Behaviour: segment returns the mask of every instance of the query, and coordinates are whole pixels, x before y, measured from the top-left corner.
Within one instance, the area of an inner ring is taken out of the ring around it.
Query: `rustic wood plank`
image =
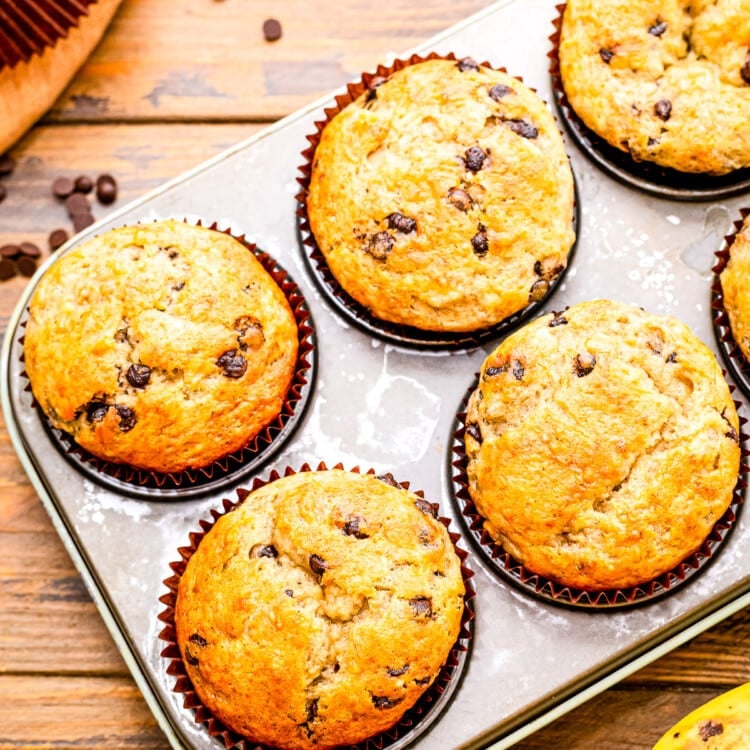
[[[275,120],[384,62],[391,53],[401,54],[458,21],[491,4],[490,0],[453,0],[449,3],[425,3],[418,0],[380,0],[376,6],[363,0],[341,0],[337,3],[302,0],[256,0],[252,2],[204,0],[161,0],[157,2],[123,2],[103,41],[52,109],[48,119],[59,121],[189,120],[248,119]],[[275,42],[265,42],[262,31],[263,20],[273,16],[282,23],[283,37]]]

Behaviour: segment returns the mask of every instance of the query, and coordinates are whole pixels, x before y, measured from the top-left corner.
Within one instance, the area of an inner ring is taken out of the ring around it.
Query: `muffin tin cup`
[[[209,736],[217,738],[228,748],[239,748],[243,750],[274,750],[269,746],[258,743],[229,729],[204,706],[195,691],[188,675],[177,644],[175,624],[175,608],[179,583],[189,560],[218,519],[240,505],[250,493],[284,476],[305,472],[329,470],[322,461],[315,469],[305,462],[298,471],[287,466],[282,475],[277,469],[272,470],[267,479],[255,478],[250,489],[236,488],[237,500],[224,499],[220,510],[211,510],[210,519],[199,520],[200,531],[189,532],[189,544],[176,550],[180,559],[169,564],[173,574],[162,582],[169,591],[158,599],[165,607],[157,616],[164,626],[157,637],[166,644],[159,655],[167,660],[166,674],[176,679],[172,691],[183,696],[183,708],[192,712],[195,723],[204,726]],[[465,587],[464,606],[459,635],[446,661],[432,685],[391,729],[349,747],[353,750],[396,750],[407,746],[424,733],[437,721],[459,686],[470,655],[474,616],[473,603],[475,591],[470,579],[475,575],[466,564],[468,553],[459,547],[460,534],[450,531],[450,519],[438,515],[438,504],[431,503],[436,518],[445,526],[461,564],[461,572]],[[396,482],[390,474],[379,476],[388,483],[409,490],[409,482]],[[362,471],[355,466],[351,472],[375,475],[375,470]],[[332,469],[339,470],[344,468],[342,464],[337,464]],[[422,491],[413,491],[419,497],[424,498]]]
[[[723,290],[720,277],[729,260],[730,254],[730,249],[746,218],[750,213],[750,207],[740,209],[740,218],[734,222],[735,230],[725,237],[723,244],[715,254],[717,261],[712,269],[713,275],[711,287],[711,308],[714,333],[718,348],[729,371],[739,387],[746,396],[750,397],[750,363],[742,352],[733,335],[728,315],[725,308]]]
[[[337,114],[368,90],[373,79],[384,78],[409,66],[434,59],[460,61],[453,52],[443,55],[432,52],[426,55],[414,54],[407,59],[397,59],[390,65],[379,65],[374,73],[364,73],[360,81],[348,83],[346,93],[335,97],[335,106],[324,109],[325,119],[315,122],[316,132],[307,136],[310,146],[302,152],[304,162],[299,169],[303,176],[296,179],[302,188],[297,194],[297,231],[304,257],[318,286],[337,313],[363,331],[386,341],[407,347],[431,350],[457,350],[477,347],[504,334],[539,312],[565,277],[574,257],[578,237],[579,217],[579,202],[574,173],[574,207],[573,226],[575,238],[568,252],[566,268],[550,283],[544,298],[533,302],[494,325],[468,332],[432,331],[395,323],[378,318],[343,289],[331,271],[312,233],[307,212],[307,202],[314,158],[323,130]],[[487,62],[480,62],[481,66],[508,74],[504,67],[496,67]],[[516,80],[523,83],[522,78],[515,76]]]
[[[602,611],[627,608],[649,603],[676,591],[688,583],[713,560],[735,525],[747,486],[748,460],[747,436],[743,428],[747,420],[741,414],[739,440],[741,451],[740,469],[730,505],[699,548],[670,570],[653,579],[631,587],[596,590],[578,588],[562,584],[528,569],[492,538],[484,526],[485,520],[472,500],[468,487],[467,466],[468,460],[465,450],[466,414],[469,398],[478,385],[478,374],[462,401],[456,416],[450,457],[451,461],[452,501],[467,533],[481,557],[495,575],[527,594],[552,604],[569,608]],[[735,406],[740,409],[742,403],[735,401]]]
[[[260,467],[277,453],[292,435],[304,415],[312,394],[317,366],[316,337],[309,308],[297,285],[285,270],[270,256],[245,239],[244,235],[235,235],[228,229],[222,229],[214,222],[206,228],[227,234],[243,244],[251,252],[273,279],[285,295],[297,323],[299,346],[295,372],[279,415],[243,447],[203,467],[173,472],[158,472],[102,459],[95,456],[77,444],[71,435],[51,425],[34,398],[33,404],[51,441],[62,454],[78,471],[115,492],[150,500],[184,500],[208,493],[222,490]],[[27,383],[25,390],[31,392],[31,385]],[[27,373],[23,371],[22,375],[28,381]],[[199,220],[196,226],[204,226]]]
[[[559,61],[559,46],[563,16],[567,3],[556,6],[558,14],[553,21],[555,31],[549,38],[553,46],[548,55],[550,62],[550,73],[554,100],[568,133],[585,155],[603,171],[626,185],[663,198],[685,201],[702,201],[728,197],[750,189],[750,168],[737,170],[727,175],[715,176],[707,174],[683,172],[654,163],[634,160],[629,154],[614,147],[587,127],[576,113],[568,101],[561,77]]]

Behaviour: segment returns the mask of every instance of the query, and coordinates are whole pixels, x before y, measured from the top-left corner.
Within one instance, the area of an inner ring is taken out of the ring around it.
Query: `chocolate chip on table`
[[[55,197],[62,199],[64,199],[73,194],[75,188],[73,179],[63,176],[62,176],[55,179],[52,184],[52,191]]]
[[[148,384],[150,380],[151,368],[145,364],[139,363],[134,363],[129,366],[126,372],[126,379],[130,385],[136,388],[145,388]]]
[[[377,260],[385,260],[390,253],[394,243],[393,237],[386,231],[376,233],[370,237],[365,249],[367,253]]]
[[[96,190],[96,196],[99,202],[104,205],[108,205],[112,203],[116,200],[118,190],[115,178],[109,174],[103,174],[98,176],[95,184]]]
[[[77,214],[84,214],[91,213],[91,206],[87,197],[81,193],[72,192],[64,199],[64,204],[68,215],[72,218]]]
[[[1,155],[0,156],[0,176],[6,176],[12,173],[16,166],[16,161],[10,154],[6,153]]]
[[[494,101],[499,102],[501,99],[510,94],[513,93],[513,89],[507,85],[501,84],[497,84],[489,90],[488,94]]]
[[[52,231],[48,237],[49,246],[51,251],[55,251],[61,247],[69,238],[68,232],[64,229],[60,228]]]
[[[74,231],[77,233],[81,231],[95,222],[94,216],[90,213],[77,213],[72,216]]]
[[[461,188],[451,188],[448,192],[447,199],[454,207],[463,212],[467,212],[472,208],[473,204],[471,197],[467,191]]]
[[[534,125],[523,119],[511,119],[505,121],[512,132],[516,133],[516,134],[528,139],[536,139],[538,136],[538,130]]]
[[[265,40],[269,42],[277,41],[282,35],[282,27],[280,22],[276,19],[272,18],[268,18],[264,22],[262,27]]]
[[[472,237],[471,242],[474,253],[479,257],[486,255],[489,249],[489,245],[488,236],[484,225],[479,224],[477,233]]]
[[[667,29],[667,25],[665,21],[661,20],[657,20],[654,24],[649,27],[648,33],[654,36],[660,37],[664,34]]]
[[[238,353],[234,348],[225,352],[220,356],[216,362],[217,366],[223,370],[223,374],[227,377],[236,379],[242,377],[245,373],[247,369],[247,363],[243,356]]]
[[[599,54],[604,63],[609,64],[614,56],[614,52],[610,50],[602,47],[599,51]]]
[[[323,558],[316,554],[312,554],[309,558],[309,565],[311,570],[314,574],[318,576],[322,576],[324,572],[328,569],[329,565]]]
[[[21,256],[21,249],[19,245],[13,243],[9,243],[4,245],[0,247],[0,257],[9,259],[13,260]]]
[[[750,53],[749,51],[742,66],[740,69],[740,75],[743,81],[749,85],[750,85]]]
[[[87,194],[91,192],[94,187],[94,183],[91,178],[85,175],[79,175],[74,182],[74,191],[80,193]]]
[[[417,227],[417,223],[415,219],[406,216],[398,212],[395,212],[390,214],[387,218],[389,228],[404,234],[408,234],[414,232]]]
[[[596,364],[596,357],[587,352],[585,353],[581,353],[576,356],[574,363],[574,372],[579,377],[584,377],[592,372]]]
[[[11,259],[4,257],[0,257],[0,280],[8,280],[14,277],[17,272],[16,265]]]
[[[654,107],[654,111],[655,115],[665,122],[669,120],[671,115],[672,107],[671,102],[665,98],[661,100],[657,101]]]
[[[473,146],[465,151],[464,158],[464,162],[467,170],[476,173],[484,167],[485,162],[488,158],[488,154],[481,148],[477,146]]]
[[[34,243],[28,241],[24,241],[19,244],[21,254],[30,258],[38,259],[41,255],[41,251],[39,247]]]
[[[35,273],[37,266],[36,259],[23,255],[15,261],[16,266],[20,274],[25,277],[31,277]]]
[[[470,57],[466,57],[458,61],[457,64],[459,71],[464,72],[471,70],[479,71],[479,64],[475,60]]]

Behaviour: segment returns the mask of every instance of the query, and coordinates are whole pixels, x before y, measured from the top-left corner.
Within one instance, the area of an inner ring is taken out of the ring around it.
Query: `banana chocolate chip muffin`
[[[615,301],[599,300],[572,305],[567,311],[542,316],[505,339],[483,364],[477,388],[470,396],[466,418],[467,487],[491,537],[529,570],[565,585],[588,590],[625,588],[649,581],[674,567],[698,549],[731,503],[740,467],[739,422],[730,391],[714,355],[682,322]]]
[[[750,0],[568,0],[563,12],[559,50],[560,75],[567,101],[586,127],[635,160],[650,162],[686,173],[722,175],[750,166]]]
[[[370,80],[365,92],[338,112],[324,127],[313,155],[306,209],[312,235],[338,285],[377,319],[426,331],[471,332],[493,326],[545,297],[555,279],[565,270],[574,240],[574,188],[572,172],[557,123],[544,102],[518,79],[471,60],[426,59]]]
[[[750,211],[744,217],[743,221],[728,247],[728,259],[719,276],[723,298],[723,306],[727,316],[733,337],[746,361],[750,363],[750,292],[747,281],[750,276]]]
[[[284,293],[247,247],[224,232],[170,220],[115,229],[89,240],[59,258],[42,277],[31,299],[24,343],[25,366],[34,397],[51,424],[69,434],[76,443],[99,459],[160,472],[175,472],[207,465],[244,447],[279,415],[297,365],[298,325]]]
[[[328,748],[359,743],[392,727],[433,683],[460,633],[465,591],[460,562],[447,531],[429,502],[385,479],[336,469],[292,473],[253,490],[239,506],[219,518],[199,543],[180,578],[174,610],[176,639],[189,677],[200,700],[225,726],[255,742],[287,750]]]

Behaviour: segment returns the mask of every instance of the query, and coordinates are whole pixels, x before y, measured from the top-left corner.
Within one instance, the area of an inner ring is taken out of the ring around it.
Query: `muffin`
[[[740,465],[739,420],[729,389],[713,353],[680,321],[608,299],[579,303],[565,311],[542,316],[505,339],[483,363],[477,387],[470,396],[465,420],[468,490],[490,536],[528,570],[566,586],[587,590],[619,589],[643,584],[670,570],[699,549],[732,502]]]
[[[77,444],[101,460],[159,472],[177,472],[207,465],[244,447],[279,415],[295,372],[298,347],[297,323],[283,291],[244,244],[223,232],[170,220],[114,229],[81,244],[55,261],[42,277],[31,298],[24,342],[25,367],[35,399],[52,426],[68,433]]]
[[[396,484],[377,477],[336,469],[292,473],[250,491],[242,502],[211,526],[188,561],[178,585],[174,613],[176,639],[186,670],[201,703],[228,728],[254,742],[290,750],[357,744],[392,727],[429,687],[447,659],[460,633],[465,591],[460,562],[447,531],[428,502]]]
[[[360,93],[325,124],[311,156],[310,180],[303,202],[311,234],[337,284],[377,320],[428,332],[473,332],[493,326],[544,298],[566,267],[574,239],[574,180],[558,125],[544,102],[518,79],[467,58],[462,60],[429,58],[365,79]]]
[[[563,12],[558,51],[561,81],[567,101],[586,127],[637,162],[647,162],[688,174],[725,175],[750,166],[750,0],[655,2],[648,0],[568,0]]]
[[[746,362],[750,362],[750,291],[747,287],[747,280],[750,276],[750,211],[744,215],[741,225],[728,246],[728,257],[725,265],[719,276],[724,308],[733,338]]]

